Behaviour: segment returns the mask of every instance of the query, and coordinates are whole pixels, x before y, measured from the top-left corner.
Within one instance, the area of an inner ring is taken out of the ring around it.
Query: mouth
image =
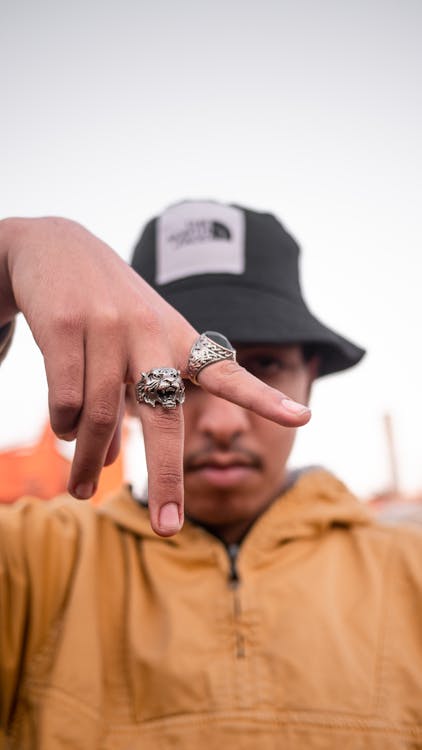
[[[185,469],[186,473],[196,476],[214,487],[227,488],[234,486],[247,480],[255,473],[259,470],[259,462],[257,458],[240,454],[209,454],[207,455],[199,456],[187,462]]]

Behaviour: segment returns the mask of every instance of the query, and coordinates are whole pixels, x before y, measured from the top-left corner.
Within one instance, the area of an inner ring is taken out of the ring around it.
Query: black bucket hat
[[[200,332],[207,330],[219,330],[235,344],[300,344],[312,347],[319,353],[321,360],[319,376],[347,369],[360,361],[365,351],[323,324],[308,309],[301,292],[298,266],[300,247],[273,215],[211,201],[187,201],[171,206],[147,224],[134,251],[131,266]]]

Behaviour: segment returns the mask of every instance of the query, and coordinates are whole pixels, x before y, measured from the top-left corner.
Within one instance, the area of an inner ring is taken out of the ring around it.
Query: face
[[[188,384],[184,406],[185,430],[184,465],[185,475],[185,502],[186,514],[195,520],[210,527],[228,542],[237,541],[252,523],[277,495],[285,482],[286,464],[293,445],[295,430],[277,425],[249,411],[210,394],[195,386]],[[308,403],[311,384],[317,369],[317,358],[305,363],[301,346],[239,346],[237,350],[237,358],[240,364],[257,377],[299,402]]]

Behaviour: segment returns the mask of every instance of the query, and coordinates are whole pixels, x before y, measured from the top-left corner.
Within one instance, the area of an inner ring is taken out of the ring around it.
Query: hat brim
[[[306,306],[263,290],[258,290],[252,287],[246,292],[245,285],[240,288],[232,284],[219,284],[180,289],[166,290],[165,299],[172,305],[200,332],[208,330],[218,330],[237,344],[306,344],[315,346],[320,356],[319,376],[344,370],[357,364],[364,356],[365,351],[323,324],[310,312]]]

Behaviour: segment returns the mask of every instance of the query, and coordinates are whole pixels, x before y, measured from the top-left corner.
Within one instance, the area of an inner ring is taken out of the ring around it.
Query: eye
[[[239,363],[252,374],[256,377],[262,380],[270,380],[287,372],[292,368],[282,357],[269,353],[257,353],[239,357]]]

